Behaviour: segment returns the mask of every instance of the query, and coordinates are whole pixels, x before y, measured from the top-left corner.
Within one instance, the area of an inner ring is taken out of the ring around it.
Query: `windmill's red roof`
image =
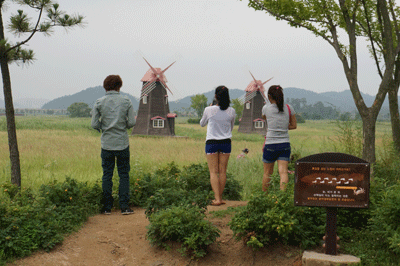
[[[152,79],[154,76],[152,69],[150,68],[146,73],[141,80],[142,82],[146,82],[152,80]],[[167,80],[164,74],[161,74],[161,79],[165,82],[167,82]],[[161,72],[162,71],[161,68],[154,68],[157,72]]]
[[[173,118],[177,117],[177,114],[175,113],[168,113],[167,116],[167,118]]]
[[[159,119],[166,120],[166,119],[160,116],[155,116],[157,117],[152,117],[151,120]]]

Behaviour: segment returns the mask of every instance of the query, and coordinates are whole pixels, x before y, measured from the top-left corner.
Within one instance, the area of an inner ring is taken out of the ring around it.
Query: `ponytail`
[[[225,110],[229,107],[230,103],[230,100],[228,88],[224,86],[220,86],[216,88],[215,92],[215,96],[219,106],[221,110]]]
[[[284,107],[284,101],[283,90],[281,86],[279,85],[273,85],[269,88],[268,92],[268,96],[269,94],[271,97],[276,103],[279,110],[279,112],[284,112],[283,105]]]

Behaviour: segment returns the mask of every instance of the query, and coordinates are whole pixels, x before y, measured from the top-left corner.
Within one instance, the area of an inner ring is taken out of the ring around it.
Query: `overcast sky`
[[[174,94],[170,96],[170,100],[210,91],[219,85],[225,85],[229,88],[245,89],[252,80],[249,71],[259,80],[265,81],[270,78],[275,77],[265,87],[278,83],[283,87],[294,87],[319,92],[348,90],[348,85],[340,62],[334,50],[327,42],[305,30],[292,28],[285,21],[277,21],[263,11],[255,11],[247,6],[247,0],[76,0],[59,0],[60,8],[71,14],[82,14],[88,24],[83,28],[76,28],[67,32],[61,28],[56,29],[51,37],[46,37],[40,34],[35,35],[27,48],[34,50],[37,60],[31,65],[22,67],[12,64],[10,69],[14,99],[29,98],[42,98],[51,100],[55,98],[76,93],[87,88],[101,85],[105,77],[110,74],[119,74],[123,80],[124,84],[121,90],[136,96],[140,95],[141,84],[140,80],[149,68],[141,57],[144,56],[152,65],[163,69],[176,60],[175,64],[165,73],[168,80],[168,84]],[[359,41],[359,83],[361,91],[374,96],[378,90],[379,78],[374,65],[364,45]],[[9,13],[16,13],[16,7],[10,4],[3,18],[8,24]],[[8,33],[8,38],[13,39],[12,35]],[[1,92],[0,98],[4,98]]]

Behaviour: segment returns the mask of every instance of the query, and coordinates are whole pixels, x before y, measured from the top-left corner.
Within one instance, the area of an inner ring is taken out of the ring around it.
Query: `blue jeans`
[[[113,206],[113,202],[112,191],[113,184],[112,179],[115,166],[115,161],[117,162],[117,166],[118,174],[120,179],[119,186],[119,197],[120,207],[122,210],[129,207],[129,201],[130,197],[129,192],[129,182],[130,160],[130,153],[129,147],[123,150],[113,150],[115,151],[101,149],[101,153],[103,173],[102,181],[103,197],[102,201],[104,210],[110,211]]]
[[[277,144],[267,144],[264,146],[263,155],[263,162],[266,163],[273,163],[278,160],[290,161],[291,148],[290,143],[279,143]]]

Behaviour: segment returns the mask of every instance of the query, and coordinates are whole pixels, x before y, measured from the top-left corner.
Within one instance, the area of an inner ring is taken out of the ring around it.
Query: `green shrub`
[[[299,123],[297,124],[304,123],[307,121],[305,119],[301,114],[297,113],[295,114],[296,118],[296,122]]]
[[[187,121],[188,124],[199,124],[201,119],[199,118],[189,118]]]
[[[280,191],[279,186],[279,178],[272,178],[268,193],[268,195],[260,191],[254,192],[247,205],[236,213],[229,224],[236,238],[241,239],[248,245],[254,248],[258,248],[280,242],[292,245],[299,245],[303,248],[307,248],[314,247],[320,243],[325,232],[326,222],[326,208],[314,207],[294,206],[294,184],[291,178],[285,191]],[[351,238],[355,230],[364,229],[367,227],[367,222],[370,217],[369,210],[345,209],[338,209],[338,233],[342,240],[346,240]]]
[[[192,191],[195,193],[200,193],[203,191],[211,192],[212,190],[210,182],[210,176],[208,167],[206,163],[201,164],[194,164],[184,167],[181,173],[180,178],[180,182],[185,190]],[[229,173],[227,173],[227,179],[223,195],[223,198],[230,200],[240,200],[241,198],[242,187],[238,181]]]
[[[75,230],[91,215],[98,212],[101,193],[101,187],[97,184],[89,186],[85,183],[78,183],[73,179],[67,178],[65,182],[61,183],[54,182],[48,185],[42,185],[39,191],[35,194],[29,189],[22,189],[16,193],[7,193],[9,199],[2,199],[0,206],[0,261],[6,261],[12,258],[16,258],[26,256],[32,252],[39,249],[49,250],[62,241],[65,234],[69,233]],[[9,191],[14,191],[11,185],[4,185],[2,189]]]
[[[168,188],[164,189],[160,189],[153,195],[147,200],[145,213],[147,217],[151,216],[155,212],[161,210],[166,209],[172,206],[177,206],[190,207],[194,205],[198,206],[203,212],[207,209],[207,206],[211,203],[212,195],[206,191],[196,191],[196,192],[173,188]]]
[[[180,188],[179,179],[180,171],[177,167],[174,162],[172,162],[164,167],[158,168],[155,172],[151,173],[147,173],[142,171],[134,173],[130,180],[130,203],[139,206],[145,206],[148,199],[156,193],[159,189],[170,188]],[[115,190],[117,194],[118,188],[117,186]]]
[[[396,254],[400,255],[400,203],[400,183],[389,187],[383,192],[379,207],[373,209],[372,216],[370,220],[370,227],[375,234],[380,237],[382,242],[383,242]]]
[[[173,202],[175,195],[179,195],[175,200],[179,201],[173,205],[180,205],[184,202],[192,202],[201,207],[206,206],[209,202],[210,193],[212,193],[209,171],[207,164],[193,164],[182,168],[182,170],[178,169],[174,162],[172,162],[166,166],[158,168],[154,173],[134,173],[130,186],[131,204],[144,207],[146,208],[148,213],[151,214],[153,208],[159,209],[155,204],[159,206],[167,206]],[[228,173],[227,180],[223,196],[228,200],[241,200],[242,185]],[[118,185],[114,185],[115,189],[115,199],[117,198]],[[152,197],[150,203],[147,201]],[[166,200],[160,198],[165,196]],[[114,207],[118,203],[115,201]],[[154,196],[158,193],[157,197]]]
[[[135,185],[136,194],[141,190],[141,195],[145,195],[147,191],[149,197],[146,202],[146,215],[150,222],[148,229],[147,237],[152,244],[166,247],[168,241],[174,241],[182,244],[180,251],[185,254],[188,252],[192,254],[192,257],[201,257],[205,255],[207,246],[214,242],[219,235],[218,229],[212,226],[209,222],[205,220],[205,212],[213,197],[213,193],[211,187],[209,177],[209,171],[206,164],[194,164],[184,167],[180,172],[173,163],[164,168],[159,169],[152,175],[147,175],[142,179],[137,179]],[[230,176],[228,177],[224,193],[226,199],[240,199],[241,185]]]
[[[288,187],[286,191],[282,192],[270,187],[268,195],[262,192],[255,193],[244,208],[236,213],[229,224],[237,239],[242,239],[246,244],[251,246],[255,249],[278,242],[282,242],[290,244],[301,244],[304,248],[315,245],[321,239],[324,232],[324,226],[323,211],[317,208],[301,208],[293,206],[293,194]]]
[[[205,218],[205,214],[196,206],[189,207],[183,206],[171,206],[173,207],[156,212],[149,217],[150,224],[148,227],[147,238],[152,245],[168,247],[168,241],[174,241],[182,244],[180,251],[182,254],[191,253],[193,257],[202,257],[206,254],[208,245],[214,243],[218,236],[219,238],[220,231],[208,221]]]

